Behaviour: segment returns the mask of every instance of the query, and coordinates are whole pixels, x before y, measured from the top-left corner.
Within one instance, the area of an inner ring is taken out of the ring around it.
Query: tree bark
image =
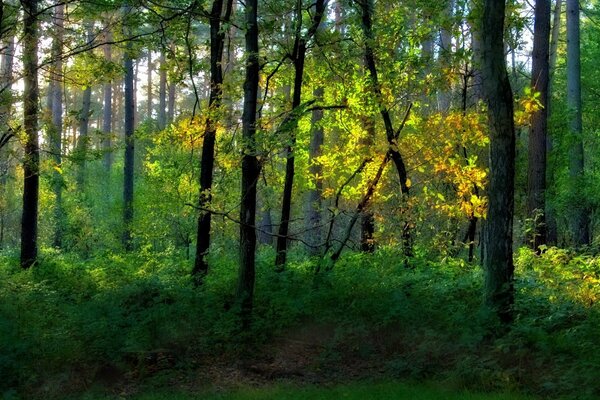
[[[253,302],[255,271],[256,232],[255,228],[257,183],[259,178],[260,168],[257,157],[256,134],[256,123],[257,101],[259,78],[259,52],[258,37],[257,0],[247,0],[245,7],[246,26],[245,43],[247,57],[244,88],[244,106],[242,120],[243,154],[242,163],[240,222],[240,263],[238,284],[236,296],[240,309],[243,327],[248,328],[250,324]]]
[[[153,65],[152,58],[152,51],[148,48],[147,61],[148,64],[147,69],[147,119],[150,120],[152,119],[153,109],[153,101],[152,78]]]
[[[159,98],[158,121],[158,126],[159,130],[163,130],[166,126],[167,116],[167,105],[166,100],[167,92],[167,69],[165,52],[164,48],[160,55],[159,88]]]
[[[546,152],[548,117],[549,50],[551,6],[550,0],[536,0],[535,9],[534,36],[532,66],[532,89],[540,94],[539,100],[542,108],[533,114],[529,134],[529,150],[528,187],[527,209],[529,218],[533,219],[533,229],[529,241],[533,249],[537,251],[541,245],[546,243],[545,207],[546,184]]]
[[[13,107],[12,85],[15,44],[15,32],[9,27],[14,27],[15,20],[14,15],[10,14],[4,9],[1,21],[2,27],[2,31],[5,32],[5,36],[1,42],[4,50],[2,56],[0,68],[0,127],[4,141],[0,141],[0,198],[7,198],[7,187],[10,165],[8,155],[2,152],[2,147],[8,144],[10,132],[9,122]],[[5,221],[7,212],[5,201],[0,206],[0,251],[4,246]]]
[[[308,251],[311,255],[315,255],[321,254],[323,241],[322,216],[323,170],[321,163],[317,160],[322,154],[322,147],[324,143],[324,129],[321,123],[324,114],[323,110],[315,110],[312,112],[311,129],[312,133],[309,151],[309,175],[314,181],[315,187],[309,190],[306,208],[306,227],[305,242],[309,244]],[[318,101],[322,101],[324,93],[324,88],[320,87],[314,90],[313,95]]]
[[[60,170],[62,166],[62,145],[63,123],[63,63],[62,58],[64,30],[64,4],[56,6],[52,20],[53,25],[55,28],[55,33],[51,47],[51,54],[52,62],[49,69],[48,97],[48,101],[47,105],[50,116],[48,131],[48,139],[51,156],[54,166],[52,173],[51,183],[52,191],[54,195],[54,229],[52,243],[54,247],[61,248],[65,229],[65,217],[62,196],[62,191],[64,184],[63,176]]]
[[[204,134],[202,152],[199,200],[200,212],[198,219],[196,253],[194,267],[192,271],[196,284],[201,284],[208,270],[208,263],[206,259],[210,246],[211,214],[209,210],[212,198],[211,190],[212,190],[217,124],[223,98],[222,94],[223,76],[222,62],[226,31],[222,27],[222,23],[227,24],[231,14],[233,0],[218,0],[214,0],[210,16],[210,81],[209,109]],[[222,12],[225,4],[225,13]]]
[[[589,233],[589,212],[585,196],[580,193],[579,189],[585,187],[584,178],[584,155],[583,138],[582,115],[581,82],[580,37],[579,0],[566,0],[567,10],[567,103],[570,115],[570,122],[569,126],[573,144],[569,156],[569,171],[572,187],[572,206],[573,212],[571,221],[574,244],[578,246],[589,244],[590,240]]]
[[[24,119],[25,141],[23,170],[24,176],[22,221],[21,222],[21,246],[20,263],[23,268],[30,268],[37,260],[39,181],[38,107],[39,93],[37,77],[38,55],[38,0],[21,0],[24,13],[23,24],[23,64],[24,90],[23,94],[24,102]]]
[[[556,0],[554,11],[549,58],[549,65],[550,77],[548,87],[548,102],[547,106],[548,112],[548,121],[552,114],[552,105],[551,96],[554,90],[552,90],[558,50],[558,42],[561,28],[562,0]],[[558,242],[558,234],[557,223],[555,215],[555,210],[551,202],[546,201],[546,227],[547,243],[550,245],[556,245]],[[546,177],[547,186],[551,187],[555,180],[555,172],[551,165],[547,165],[547,179]],[[547,135],[547,159],[549,159],[553,148],[553,139],[550,130]]]
[[[102,128],[103,136],[103,164],[107,173],[111,172],[113,159],[112,152],[112,140],[111,136],[113,131],[112,124],[113,115],[112,98],[112,89],[113,81],[111,80],[104,83],[103,116],[103,124]],[[112,44],[105,44],[103,47],[104,57],[107,62],[112,62]],[[106,42],[112,41],[112,33],[107,25],[106,30],[106,34],[105,38]]]
[[[133,250],[132,231],[132,227],[134,212],[133,206],[134,192],[134,126],[135,112],[134,89],[134,74],[133,61],[131,57],[133,47],[131,41],[128,40],[124,54],[125,85],[124,94],[124,122],[125,144],[124,169],[123,204],[123,228],[122,245],[127,252]],[[127,5],[125,15],[130,14],[131,8]]]
[[[302,17],[303,5],[302,0],[297,0],[296,7],[296,31],[294,47],[292,55],[295,73],[294,80],[294,89],[292,103],[292,113],[300,107],[302,91],[304,68],[306,55],[307,45],[318,29],[325,11],[325,0],[316,0],[315,9],[312,22],[305,35],[302,34]],[[296,137],[295,132],[297,128],[298,118],[294,118],[293,123],[294,126],[290,129],[290,143],[287,147],[286,173],[285,177],[281,217],[277,239],[276,248],[277,252],[275,264],[278,271],[283,270],[286,262],[287,254],[289,226],[291,211],[293,184],[295,173],[295,159],[294,148],[296,144]]]
[[[485,0],[481,28],[482,72],[485,96],[487,102],[490,133],[490,179],[488,191],[488,213],[485,234],[484,266],[485,270],[485,296],[487,305],[495,312],[502,322],[507,323],[511,322],[513,317],[514,289],[514,267],[512,255],[512,236],[514,203],[515,147],[515,135],[513,113],[513,96],[507,72],[503,38],[505,14],[505,0]]]

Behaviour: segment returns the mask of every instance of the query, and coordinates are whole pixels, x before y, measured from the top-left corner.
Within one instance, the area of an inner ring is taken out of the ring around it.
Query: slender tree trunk
[[[440,34],[440,65],[450,65],[452,62],[452,23],[446,23],[442,28]],[[445,88],[438,93],[440,111],[445,112],[450,111],[452,94],[450,88]],[[454,4],[455,0],[447,0],[445,11],[448,18],[451,19],[454,11]]]
[[[104,150],[103,161],[104,167],[107,173],[110,173],[112,166],[112,132],[114,132],[112,125],[113,114],[112,97],[112,91],[113,81],[108,81],[104,83],[103,116],[103,124],[102,128],[103,136],[103,152]],[[105,44],[103,48],[105,60],[108,62],[112,62],[112,44]],[[112,33],[108,27],[106,27],[106,41],[108,42],[112,41]]]
[[[64,184],[63,175],[58,171],[62,166],[62,153],[63,117],[63,64],[62,60],[64,28],[64,5],[61,4],[56,7],[53,22],[55,29],[55,37],[52,45],[51,54],[53,62],[50,69],[49,98],[49,106],[51,114],[50,146],[53,161],[55,165],[52,174],[52,187],[55,197],[54,211],[55,227],[53,241],[53,246],[57,248],[61,248],[65,229],[65,215],[62,198],[62,191]]]
[[[561,28],[562,0],[556,0],[553,19],[549,60],[550,77],[548,87],[548,101],[547,105],[548,113],[548,120],[550,120],[552,109],[552,104],[551,97],[554,78],[553,79],[556,64],[558,49],[558,42]],[[546,211],[547,243],[550,245],[556,245],[558,242],[558,233],[554,207],[551,202],[546,201]],[[547,176],[546,181],[549,188],[555,181],[555,173],[551,164],[547,166]],[[547,133],[547,159],[549,159],[553,148],[553,142],[551,132]]]
[[[324,128],[321,123],[324,114],[323,110],[314,110],[312,113],[312,133],[309,151],[309,175],[313,179],[315,187],[309,190],[306,208],[306,227],[305,242],[311,246],[307,249],[311,255],[319,255],[322,251],[323,238],[322,236],[323,230],[322,226],[323,222],[322,214],[323,174],[323,169],[321,164],[318,159],[322,154],[322,147],[324,143]],[[324,94],[324,87],[319,87],[313,91],[313,95],[318,101],[322,101]]]
[[[481,27],[482,49],[482,58],[481,62],[485,96],[487,101],[490,130],[490,180],[488,192],[488,213],[485,234],[485,252],[484,256],[485,278],[485,295],[487,304],[504,323],[512,322],[514,297],[514,269],[512,249],[514,198],[515,152],[515,135],[513,113],[513,96],[507,72],[503,37],[505,13],[505,0],[485,0]]]
[[[570,116],[570,132],[573,140],[569,158],[569,170],[572,187],[572,205],[573,213],[571,222],[574,243],[578,246],[589,244],[589,212],[585,197],[580,195],[579,189],[586,186],[584,182],[584,156],[582,118],[581,81],[580,36],[579,0],[566,0],[567,10],[567,100]]]
[[[374,236],[375,230],[375,221],[374,214],[368,206],[365,206],[361,214],[360,226],[361,228],[361,238],[360,243],[361,251],[371,253],[375,250]],[[368,149],[372,149],[374,145],[376,136],[375,119],[373,116],[366,116],[363,123],[364,123],[367,133],[366,137],[362,144]]]
[[[15,21],[8,13],[5,8],[3,11],[3,18],[1,19],[2,29],[6,36],[1,43],[3,50],[4,48],[0,68],[0,126],[1,132],[8,132],[10,128],[8,123],[12,112],[13,99],[12,92],[13,69],[15,44],[14,32],[8,27],[13,26]],[[7,199],[7,185],[10,166],[8,156],[1,150],[3,146],[0,146],[0,198]],[[5,231],[5,221],[7,212],[6,201],[0,201],[0,250],[4,247]]]
[[[308,29],[306,35],[302,35],[302,17],[303,5],[302,0],[297,0],[296,9],[296,33],[293,53],[292,57],[294,64],[295,75],[294,78],[294,90],[292,102],[292,113],[298,110],[300,106],[307,44],[312,38],[318,29],[325,11],[325,0],[316,0],[315,9],[312,24]],[[290,143],[287,148],[286,172],[285,177],[281,217],[276,246],[277,252],[275,264],[278,271],[283,270],[286,262],[288,242],[289,225],[291,213],[292,194],[295,171],[295,157],[294,150],[296,143],[296,137],[295,132],[297,128],[297,123],[299,118],[294,118],[293,122],[294,126],[290,129]]]
[[[159,88],[159,98],[158,121],[158,126],[159,130],[165,129],[167,116],[166,117],[167,109],[166,99],[167,73],[167,68],[166,61],[165,50],[163,50],[160,55]]]
[[[124,55],[125,82],[124,97],[124,122],[125,144],[124,171],[123,204],[123,229],[122,244],[126,251],[130,251],[133,249],[132,232],[132,227],[134,211],[133,207],[134,187],[134,124],[135,112],[134,89],[134,73],[133,62],[131,55],[133,46],[131,41],[128,41]],[[131,7],[126,7],[126,15],[130,13]]]
[[[20,263],[23,268],[29,268],[36,262],[37,258],[39,181],[38,113],[39,92],[37,79],[38,55],[38,0],[21,0],[24,13],[23,24],[23,64],[24,90],[23,94],[24,102],[24,122],[25,138],[23,171],[24,175],[23,200],[23,206],[21,226],[21,248]]]
[[[533,114],[529,135],[528,197],[527,202],[528,216],[533,219],[534,225],[530,242],[533,249],[538,250],[540,246],[546,244],[545,208],[546,182],[546,157],[548,101],[549,65],[549,51],[551,4],[550,0],[536,0],[535,9],[534,35],[532,69],[532,86],[535,91],[541,93],[539,98],[542,108]]]
[[[78,173],[77,174],[77,179],[78,193],[84,194],[87,148],[89,145],[89,131],[90,117],[91,99],[92,91],[91,84],[88,83],[83,92],[82,99],[82,105],[79,123],[79,136],[77,142],[77,153],[80,160]],[[92,24],[88,22],[86,26],[87,35],[86,40],[88,46],[92,46],[94,38]]]
[[[152,78],[153,65],[152,56],[152,51],[148,48],[147,61],[148,65],[147,70],[147,119],[152,119],[153,109],[153,101]]]
[[[175,82],[171,80],[169,83],[168,94],[168,105],[167,120],[170,124],[174,121],[176,102],[176,88],[177,86]]]
[[[222,59],[226,32],[222,27],[222,23],[227,24],[231,13],[233,0],[225,0],[225,11],[223,16],[224,0],[214,0],[210,16],[210,67],[211,71],[210,78],[209,110],[204,135],[202,152],[199,201],[200,209],[198,221],[196,255],[194,267],[192,272],[195,278],[196,284],[201,284],[208,270],[208,263],[206,259],[210,246],[211,214],[210,210],[212,197],[211,190],[212,190],[217,124],[222,101],[222,90],[223,80]]]
[[[374,52],[372,45],[375,41],[373,30],[372,14],[374,6],[372,0],[358,0],[357,3],[361,6],[362,24],[362,28],[365,39],[365,61],[370,74],[372,89],[379,107],[380,113],[384,123],[391,159],[395,166],[398,173],[403,200],[409,196],[409,191],[408,178],[405,164],[401,154],[398,149],[397,142],[400,131],[395,131],[389,111],[382,98],[381,86],[379,82]],[[411,223],[407,220],[404,224],[402,231],[403,251],[408,260],[412,255],[412,246]],[[404,205],[402,212],[404,214],[408,213]]]
[[[256,153],[257,149],[255,137],[258,87],[259,83],[259,54],[258,37],[257,0],[247,0],[245,5],[246,27],[245,39],[246,43],[246,70],[244,88],[244,107],[242,121],[243,151],[241,189],[240,226],[240,264],[238,285],[236,295],[237,301],[240,306],[242,321],[244,328],[248,328],[250,323],[252,310],[255,276],[255,266],[256,232],[255,228],[257,183],[259,178],[260,168]]]

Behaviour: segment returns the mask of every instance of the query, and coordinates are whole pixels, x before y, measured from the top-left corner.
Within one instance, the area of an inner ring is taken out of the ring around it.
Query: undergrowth
[[[516,320],[510,332],[497,338],[493,333],[497,328],[481,306],[482,268],[457,259],[431,260],[423,256],[411,262],[412,269],[405,269],[401,254],[385,248],[372,255],[350,254],[342,258],[331,272],[314,275],[316,261],[296,253],[283,273],[273,272],[273,250],[263,249],[258,256],[253,329],[242,332],[233,299],[237,273],[237,260],[229,251],[216,249],[211,255],[209,275],[201,288],[195,289],[189,277],[189,262],[172,250],[158,254],[146,251],[124,256],[108,254],[85,260],[46,249],[38,266],[22,272],[15,257],[8,255],[0,256],[0,391],[6,398],[59,396],[67,390],[79,391],[113,371],[119,374],[135,370],[137,380],[152,373],[144,360],[167,353],[170,367],[188,370],[199,367],[195,361],[204,357],[259,357],[265,343],[297,327],[312,324],[332,326],[336,330],[320,361],[323,367],[363,360],[377,363],[389,377],[442,381],[454,386],[486,390],[520,390],[550,398],[561,396],[580,399],[599,398],[600,343],[600,258],[577,255],[567,250],[549,249],[541,258],[524,249],[516,255],[517,275]]]

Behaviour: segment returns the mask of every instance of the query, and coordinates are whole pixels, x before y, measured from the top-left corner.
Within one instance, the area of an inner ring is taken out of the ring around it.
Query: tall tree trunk
[[[166,61],[165,50],[163,50],[160,55],[159,88],[159,98],[158,121],[158,126],[159,130],[165,129],[166,125],[167,115],[166,117],[167,109],[166,99],[167,73],[167,68]]]
[[[112,166],[112,141],[111,136],[114,131],[112,127],[113,112],[112,101],[112,90],[113,80],[104,83],[103,116],[103,124],[102,128],[103,136],[103,162],[105,170],[110,173]],[[107,62],[112,62],[112,45],[108,43],[103,46],[104,57]],[[108,42],[112,41],[112,33],[109,27],[105,27],[106,31],[105,41]]]
[[[1,20],[2,30],[6,34],[5,38],[1,43],[3,51],[0,69],[0,129],[2,133],[8,132],[10,128],[8,123],[12,112],[13,98],[12,93],[13,69],[15,45],[15,40],[14,33],[9,27],[14,25],[15,21],[5,8]],[[10,168],[9,159],[6,153],[2,152],[2,147],[0,144],[0,198],[7,199],[7,187],[9,170]],[[6,201],[0,203],[0,251],[4,246],[5,221],[7,212],[6,205]]]
[[[294,79],[294,89],[292,103],[292,113],[296,112],[300,106],[302,90],[304,69],[306,54],[307,44],[312,38],[318,29],[325,11],[325,0],[316,0],[315,9],[312,22],[304,36],[302,32],[302,13],[304,8],[301,0],[297,0],[296,7],[296,31],[294,47],[292,56],[295,74]],[[295,157],[294,150],[296,143],[296,137],[295,133],[299,117],[293,117],[293,125],[290,130],[290,142],[287,148],[286,172],[285,177],[281,217],[277,239],[276,248],[277,252],[275,264],[278,271],[283,270],[286,260],[287,254],[289,226],[291,212],[291,208],[293,184],[295,173]]]
[[[53,60],[50,70],[50,77],[48,98],[48,102],[51,115],[51,126],[49,130],[49,141],[52,158],[56,168],[53,169],[52,176],[52,189],[55,196],[54,213],[55,225],[53,241],[53,246],[57,248],[61,248],[65,229],[65,216],[62,198],[62,191],[64,184],[63,175],[59,172],[62,162],[63,107],[63,64],[62,60],[64,27],[64,4],[59,4],[54,11],[53,24],[55,27],[55,36],[52,45],[51,52],[51,56]]]
[[[375,221],[374,214],[369,206],[365,206],[360,217],[361,236],[360,245],[362,252],[372,253],[375,249],[374,237],[375,229]],[[368,149],[372,149],[374,145],[376,136],[376,124],[374,116],[364,116],[363,123],[366,129],[366,136],[362,143],[363,146]]]
[[[77,174],[77,181],[78,191],[81,195],[84,193],[86,166],[87,148],[89,144],[89,133],[91,100],[92,90],[91,85],[89,82],[83,91],[81,112],[80,116],[79,135],[77,142],[77,152],[80,160],[78,173]],[[88,22],[86,25],[86,44],[91,47],[93,44],[94,37],[93,30],[93,24]]]
[[[309,176],[315,180],[314,187],[309,190],[306,208],[306,227],[305,242],[309,244],[308,252],[312,255],[318,255],[322,253],[323,236],[322,219],[323,169],[321,164],[318,159],[322,154],[322,147],[324,143],[324,128],[321,123],[324,114],[323,110],[315,110],[312,112],[311,129],[312,133],[309,151]],[[324,93],[324,87],[319,87],[313,91],[313,95],[318,101],[322,101]]]
[[[147,69],[147,119],[152,119],[153,107],[153,101],[152,78],[153,65],[152,56],[152,51],[148,48],[147,61],[148,64]]]
[[[23,171],[24,176],[23,199],[23,206],[21,226],[21,246],[20,263],[23,268],[29,268],[36,262],[37,258],[39,181],[38,108],[39,93],[37,77],[38,55],[38,0],[21,0],[24,13],[23,24],[23,64],[24,90],[23,94],[24,102],[24,119],[25,141]]]
[[[452,22],[451,20],[454,14],[454,0],[446,0],[445,14],[450,20],[443,25],[440,34],[440,65],[450,65],[452,62]],[[452,94],[450,88],[444,88],[438,93],[440,111],[445,112],[450,111]]]
[[[176,103],[176,89],[177,85],[176,84],[172,79],[169,83],[168,92],[168,103],[167,122],[171,124],[174,120]]]
[[[485,296],[487,305],[493,310],[504,323],[512,322],[514,297],[514,269],[512,249],[514,198],[515,152],[515,134],[513,114],[513,96],[507,72],[503,38],[505,14],[505,0],[485,0],[481,28],[482,48],[482,58],[481,62],[485,96],[487,102],[490,133],[490,179],[488,193],[488,213],[485,234],[485,252],[484,256],[485,278]]]
[[[226,32],[222,27],[222,23],[227,24],[231,13],[233,0],[226,0],[225,12],[223,16],[224,0],[214,0],[210,16],[210,81],[209,110],[204,133],[202,152],[199,201],[200,211],[198,219],[197,240],[195,262],[193,272],[196,284],[201,284],[204,276],[208,271],[208,264],[206,258],[210,247],[211,213],[209,209],[211,208],[214,159],[217,126],[222,100],[222,90],[223,80],[222,59]]]
[[[125,250],[130,252],[133,248],[132,235],[132,227],[134,210],[133,207],[134,185],[134,126],[135,112],[134,89],[134,74],[133,61],[131,57],[133,47],[131,41],[128,40],[124,54],[125,83],[124,96],[124,122],[125,144],[124,171],[123,204],[123,230],[122,243]],[[130,14],[131,8],[127,5],[125,15]]]
[[[552,109],[552,104],[551,97],[555,71],[558,49],[558,42],[561,28],[562,0],[556,0],[554,11],[549,58],[549,65],[550,77],[548,87],[548,101],[547,105],[548,113],[547,119],[550,120]],[[550,245],[556,245],[558,242],[558,236],[557,223],[555,215],[555,210],[551,203],[546,200],[546,225],[547,243]],[[551,165],[547,165],[547,186],[552,184],[555,180],[555,175],[554,170]],[[547,160],[553,150],[553,141],[551,131],[547,135]]]
[[[538,250],[540,246],[546,244],[545,208],[546,182],[546,150],[548,121],[547,116],[549,72],[549,52],[551,5],[551,0],[536,0],[535,9],[534,35],[532,69],[532,86],[535,91],[541,93],[539,98],[542,108],[533,114],[529,135],[528,199],[527,204],[528,216],[533,219],[534,226],[529,240],[533,249]]]
[[[579,195],[579,188],[586,187],[584,181],[584,156],[582,118],[581,81],[580,36],[579,0],[566,0],[567,10],[567,103],[570,115],[570,132],[573,140],[569,158],[569,170],[572,187],[572,203],[573,207],[572,224],[572,232],[575,245],[579,246],[589,244],[589,214],[585,196]]]
[[[245,6],[246,24],[245,43],[247,59],[244,88],[244,105],[242,121],[243,149],[241,186],[240,227],[240,263],[238,285],[236,293],[237,301],[240,307],[242,321],[244,328],[249,327],[252,309],[255,277],[255,266],[256,232],[255,228],[257,183],[259,178],[260,168],[256,153],[257,149],[255,136],[256,130],[256,123],[257,101],[259,78],[259,54],[258,37],[257,0],[247,0]]]
[[[380,113],[383,120],[391,159],[395,166],[398,174],[403,200],[404,202],[409,195],[409,191],[408,178],[405,164],[401,154],[398,149],[397,143],[400,130],[398,132],[394,130],[389,110],[383,101],[380,83],[379,83],[374,51],[372,46],[375,41],[372,18],[374,6],[373,0],[359,0],[356,2],[360,5],[362,20],[362,28],[365,39],[365,61],[370,74],[372,89],[379,107]],[[403,251],[408,260],[412,256],[412,243],[411,224],[408,218],[404,223],[402,230]],[[407,214],[406,206],[403,206],[402,214]]]

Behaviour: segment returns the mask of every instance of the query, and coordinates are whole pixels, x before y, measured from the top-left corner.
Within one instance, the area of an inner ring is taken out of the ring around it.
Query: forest
[[[591,0],[1,0],[0,5],[0,393],[4,399],[489,399],[600,399],[600,215],[600,73],[600,1]]]

